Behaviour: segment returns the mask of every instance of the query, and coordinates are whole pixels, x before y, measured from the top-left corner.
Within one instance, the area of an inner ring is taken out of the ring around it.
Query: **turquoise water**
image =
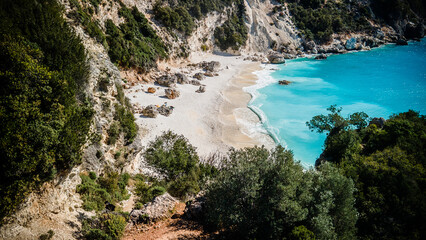
[[[330,56],[327,60],[320,61],[306,58],[288,61],[285,65],[274,65],[278,70],[272,72],[264,71],[256,73],[261,79],[254,94],[254,98],[249,106],[261,115],[264,127],[274,136],[279,143],[293,150],[296,159],[301,161],[304,165],[314,165],[316,158],[321,154],[325,134],[311,133],[305,123],[315,115],[327,113],[326,108],[333,104],[343,107],[342,112],[344,116],[357,111],[364,111],[371,117],[388,117],[392,114],[412,109],[426,115],[426,42],[424,38],[421,42],[410,42],[408,46],[401,46],[389,45],[369,51]],[[287,86],[281,86],[276,83],[284,79],[294,82]]]

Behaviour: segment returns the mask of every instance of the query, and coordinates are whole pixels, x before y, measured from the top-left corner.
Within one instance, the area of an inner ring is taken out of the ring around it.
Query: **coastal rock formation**
[[[142,115],[147,116],[145,117],[156,118],[159,113],[157,107],[154,105],[149,105],[142,110]]]
[[[177,76],[176,75],[172,75],[166,74],[168,75],[164,75],[156,79],[158,80],[156,81],[159,85],[167,87],[176,87],[177,80]]]
[[[155,93],[156,91],[156,89],[152,87],[150,87],[147,89],[148,93]]]
[[[346,51],[347,50],[354,50],[356,49],[357,39],[355,38],[351,38],[347,40],[345,44]]]
[[[200,81],[204,79],[205,78],[204,74],[200,73],[195,73],[197,74],[194,74],[193,78],[200,80]]]
[[[199,64],[201,68],[202,67],[206,72],[217,72],[219,70],[220,66],[220,62],[216,61],[212,61],[208,62],[204,61]]]
[[[154,222],[162,219],[170,217],[172,210],[178,202],[175,198],[174,198],[167,192],[159,196],[155,197],[153,201],[145,204],[143,208],[139,210],[132,210],[129,217],[133,224],[142,223]]]
[[[292,82],[291,81],[285,80],[281,80],[277,83],[279,83],[279,85],[288,85]]]
[[[325,54],[321,54],[317,56],[314,58],[317,60],[323,60],[327,59],[327,55]]]
[[[170,88],[166,89],[165,90],[165,94],[168,99],[174,99],[180,96],[180,92],[178,90]]]
[[[280,64],[285,63],[285,59],[283,55],[282,54],[274,53],[272,55],[271,53],[268,57],[269,62],[273,64]]]
[[[408,42],[405,40],[401,38],[397,40],[396,45],[408,45]]]
[[[203,74],[206,76],[209,77],[214,77],[214,74],[211,72],[207,72]]]

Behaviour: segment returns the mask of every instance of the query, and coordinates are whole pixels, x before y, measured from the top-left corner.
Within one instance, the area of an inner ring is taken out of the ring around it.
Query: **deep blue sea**
[[[326,109],[331,105],[336,104],[343,108],[342,115],[346,116],[354,112],[363,111],[371,117],[382,117],[387,118],[392,114],[412,109],[426,115],[426,38],[419,42],[410,42],[408,46],[387,45],[370,51],[354,52],[346,54],[329,56],[327,60],[317,60],[305,58],[291,60],[282,65],[271,65],[275,70],[265,70],[256,73],[260,79],[257,85],[247,89],[254,96],[249,106],[261,116],[264,128],[282,145],[292,149],[296,159],[301,161],[304,166],[314,165],[315,161],[322,151],[325,135],[316,133],[309,130],[305,123],[315,115],[327,113]],[[278,80],[287,80],[292,81],[291,85],[285,86],[278,85]]]

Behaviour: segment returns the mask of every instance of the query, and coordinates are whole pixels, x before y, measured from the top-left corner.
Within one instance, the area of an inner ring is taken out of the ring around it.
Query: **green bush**
[[[116,112],[114,118],[120,123],[120,127],[121,131],[125,133],[125,139],[127,143],[128,144],[132,143],[137,134],[138,128],[136,122],[135,124],[135,119],[133,113],[126,108],[117,104],[115,106]]]
[[[229,239],[236,237],[244,239],[355,239],[357,213],[354,207],[355,199],[353,195],[355,189],[352,180],[344,176],[330,164],[323,165],[318,171],[309,170],[305,171],[299,164],[294,162],[292,153],[278,146],[274,151],[269,151],[264,148],[255,147],[241,150],[234,150],[230,152],[228,161],[224,163],[218,175],[208,186],[206,192],[206,207],[205,220],[207,224],[213,231],[220,230],[226,232]]]
[[[155,182],[151,185],[146,184],[143,180],[138,180],[136,184],[135,193],[138,198],[137,199],[135,206],[139,209],[146,203],[151,201],[157,196],[161,195],[166,192],[166,191],[165,187],[159,186],[157,182]]]
[[[245,26],[243,18],[242,13],[234,14],[230,15],[228,20],[221,26],[216,28],[214,32],[215,44],[219,46],[221,50],[225,50],[231,48],[237,50],[242,46],[244,46],[247,40],[248,34],[246,26]]]
[[[173,9],[167,6],[163,7],[160,1],[157,1],[153,9],[154,14],[155,18],[159,20],[166,27],[170,29],[175,29],[187,35],[190,35],[195,25],[192,18],[187,9],[182,6],[179,6]]]
[[[324,161],[335,162],[343,170],[346,176],[353,179],[357,188],[356,197],[356,207],[361,214],[357,224],[360,239],[423,239],[425,235],[423,223],[426,219],[426,190],[425,186],[426,172],[425,168],[426,160],[426,117],[410,110],[410,111],[391,116],[382,127],[371,124],[367,126],[364,122],[365,115],[352,114],[349,118],[343,118],[335,111],[327,115],[315,116],[309,126],[316,130],[329,132],[324,144],[325,148],[321,158],[320,164]],[[331,119],[339,119],[339,121],[328,121]]]
[[[167,50],[161,39],[156,34],[155,30],[150,25],[148,21],[143,14],[138,11],[136,7],[130,9],[122,4],[119,12],[119,16],[124,18],[125,22],[118,27],[109,19],[105,23],[107,38],[109,48],[108,53],[112,61],[124,68],[136,68],[141,71],[147,71],[156,65],[157,60],[167,57]]]
[[[90,240],[119,240],[123,236],[125,227],[127,223],[125,217],[115,213],[111,213],[107,214],[103,214],[99,216],[84,220],[82,226],[82,232],[85,239]]]
[[[120,127],[118,122],[114,121],[111,125],[109,129],[108,130],[108,139],[107,143],[110,145],[113,144],[111,145],[115,144],[119,136],[120,132]]]
[[[93,114],[89,101],[80,90],[85,87],[88,72],[85,51],[81,41],[70,28],[64,19],[61,5],[56,0],[36,0],[32,1],[16,0],[5,0],[0,2],[0,14],[1,18],[0,31],[0,124],[0,156],[2,170],[0,174],[0,222],[6,216],[13,212],[18,205],[23,202],[26,196],[44,182],[53,178],[57,172],[62,172],[70,169],[81,161],[81,149],[86,141]]]
[[[129,178],[128,174],[119,175],[118,173],[112,172],[108,172],[104,177],[100,176],[100,177],[96,179],[96,174],[90,172],[89,176],[85,175],[80,175],[82,183],[78,185],[76,191],[80,194],[83,201],[83,209],[90,211],[94,210],[97,211],[102,211],[105,207],[105,202],[109,202],[114,205],[117,202],[128,199],[130,196],[127,192],[126,187],[128,183]]]
[[[208,177],[215,174],[217,171],[214,167],[208,166],[200,163],[195,147],[192,146],[184,136],[176,134],[170,131],[168,131],[157,137],[155,141],[151,142],[144,153],[144,157],[149,163],[158,168],[158,170],[164,174],[166,178],[167,191],[174,196],[183,197],[188,194],[194,194],[198,192],[203,181]]]

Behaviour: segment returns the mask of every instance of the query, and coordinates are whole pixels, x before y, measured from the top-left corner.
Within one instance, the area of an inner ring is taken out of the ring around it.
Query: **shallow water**
[[[426,115],[426,42],[424,38],[421,42],[410,42],[408,46],[401,46],[389,45],[371,50],[331,56],[326,60],[321,61],[307,58],[292,60],[283,65],[272,65],[277,71],[267,70],[256,72],[259,77],[258,84],[244,89],[252,94],[253,98],[249,105],[262,119],[263,125],[280,144],[293,150],[296,159],[301,161],[305,166],[313,165],[316,159],[321,154],[325,134],[311,133],[305,123],[315,115],[327,113],[326,108],[334,104],[343,107],[342,114],[346,116],[351,113],[361,111],[365,112],[371,117],[388,117],[392,114],[412,109]],[[287,86],[277,85],[278,80],[284,79],[293,82]]]

